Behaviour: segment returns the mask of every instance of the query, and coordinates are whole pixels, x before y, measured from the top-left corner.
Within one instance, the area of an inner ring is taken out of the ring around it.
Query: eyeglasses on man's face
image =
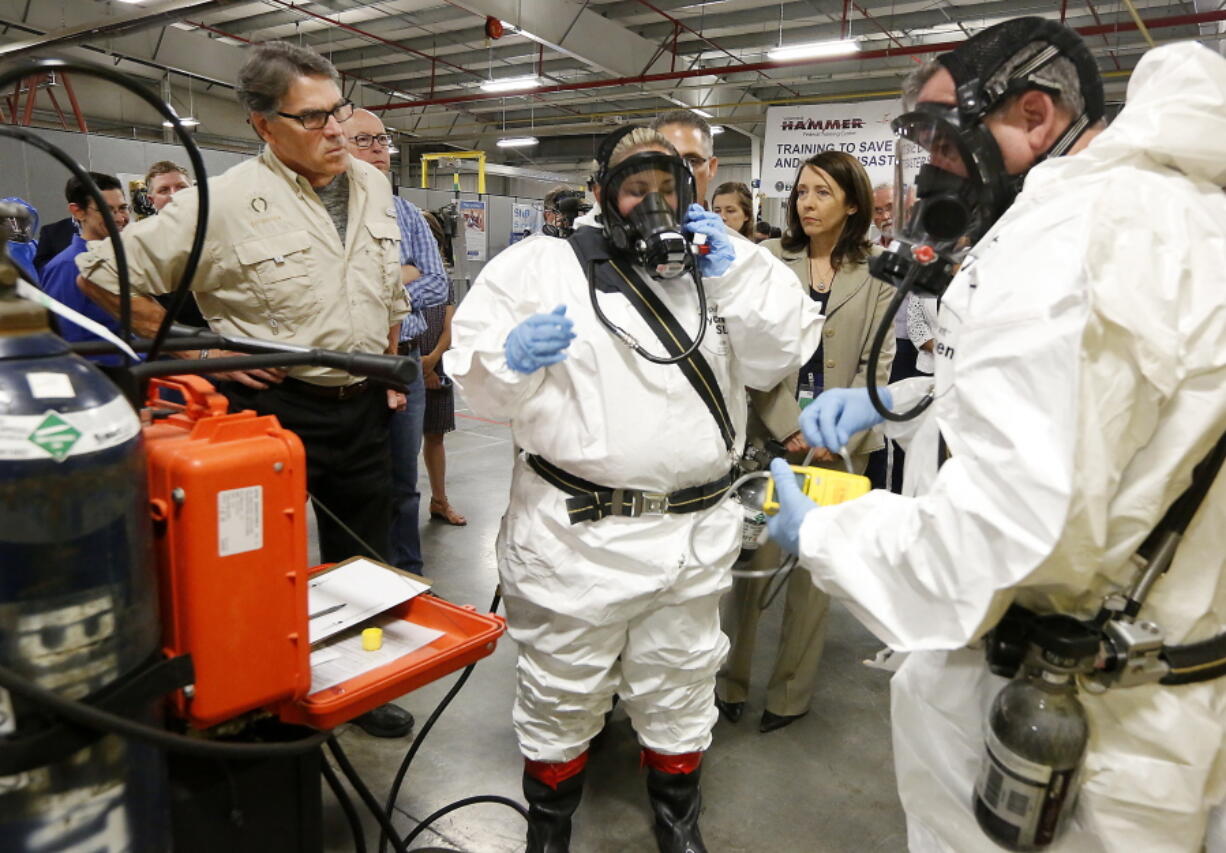
[[[386,133],[375,135],[364,133],[360,133],[347,138],[358,148],[363,149],[370,148],[376,141],[382,148],[389,148],[393,140],[392,136]]]
[[[305,130],[320,130],[327,126],[329,118],[335,118],[337,122],[343,123],[353,116],[355,107],[352,101],[346,99],[330,110],[309,110],[297,114],[293,114],[277,111],[276,114],[280,117],[297,120]]]
[[[695,154],[689,154],[683,158],[690,167],[691,171],[697,172],[701,168],[706,165],[710,158],[705,157]]]

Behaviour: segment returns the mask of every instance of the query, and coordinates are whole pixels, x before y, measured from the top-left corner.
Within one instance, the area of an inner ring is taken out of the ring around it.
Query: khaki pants
[[[786,582],[784,612],[779,646],[773,671],[767,688],[766,709],[774,714],[792,716],[807,712],[816,684],[818,668],[824,644],[830,597],[813,585],[807,570],[796,568]],[[731,641],[729,655],[717,676],[716,693],[726,702],[745,702],[748,696],[756,634],[761,613],[760,600],[768,584],[778,584],[779,578],[737,578],[722,607],[722,624]],[[756,553],[750,567],[754,570],[765,570],[779,565],[782,556],[777,546],[768,540]]]

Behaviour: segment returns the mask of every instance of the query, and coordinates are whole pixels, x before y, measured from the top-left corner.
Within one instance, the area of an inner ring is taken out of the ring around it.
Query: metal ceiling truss
[[[1203,0],[1061,0],[1040,5],[1028,0],[789,0],[730,0],[709,6],[690,0],[233,0],[161,0],[141,9],[87,0],[0,0],[0,24],[19,28],[0,35],[0,58],[57,50],[101,50],[149,77],[161,70],[231,86],[241,48],[231,44],[285,37],[314,47],[332,58],[356,100],[421,141],[475,148],[506,129],[548,137],[599,133],[609,121],[647,115],[676,105],[706,109],[734,131],[756,133],[768,104],[889,96],[918,61],[995,22],[1022,14],[1045,14],[1081,30],[1116,88],[1146,46],[1138,22],[1158,40],[1199,37],[1215,44],[1223,39],[1226,15],[1220,3]],[[764,62],[769,47],[838,38],[850,34],[862,42],[862,53],[851,57],[783,63]],[[535,75],[547,84],[528,93],[498,95],[480,91],[478,84],[486,79]],[[494,41],[486,36],[486,19],[504,21],[505,35]],[[186,19],[198,26],[194,32],[165,24]],[[105,126],[117,117],[101,116]],[[734,145],[725,134],[720,145]]]

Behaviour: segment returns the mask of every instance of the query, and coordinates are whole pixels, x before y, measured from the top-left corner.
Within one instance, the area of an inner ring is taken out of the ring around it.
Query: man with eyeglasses
[[[679,109],[667,112],[657,117],[650,126],[665,136],[689,165],[694,174],[698,201],[706,208],[709,202],[708,189],[716,174],[718,167],[718,159],[713,152],[713,138],[709,123],[691,110]]]
[[[422,373],[407,389],[407,404],[404,410],[394,413],[391,422],[392,482],[392,519],[390,561],[399,568],[420,574],[423,568],[419,527],[420,494],[417,484],[417,462],[422,442],[426,387]],[[421,361],[419,341],[427,329],[423,309],[447,302],[449,281],[436,241],[419,210],[407,200],[395,194],[393,198],[401,240],[400,251],[401,276],[411,304],[411,312],[404,318],[399,335],[399,353]],[[367,110],[359,109],[345,126],[351,155],[370,164],[386,175],[390,175],[390,149],[392,141],[379,117]]]
[[[283,41],[251,46],[238,76],[237,95],[265,148],[261,154],[211,179],[208,240],[192,285],[201,312],[215,331],[348,352],[395,353],[409,304],[401,279],[399,235],[389,182],[374,167],[350,157],[344,131],[355,107],[341,93],[336,68],[316,52]],[[404,396],[334,368],[305,367],[221,372],[212,374],[234,410],[249,408],[278,417],[306,445],[308,486],[316,503],[321,557],[327,563],[370,552],[387,557],[391,514],[389,410],[404,407]],[[193,239],[198,207],[197,188],[182,189],[159,214],[130,226],[123,236],[133,288],[139,294],[166,293],[178,284]],[[118,279],[110,246],[93,242],[77,260],[80,288],[110,311],[118,313]],[[134,324],[141,334],[152,335],[164,311],[149,295],[132,298]]]

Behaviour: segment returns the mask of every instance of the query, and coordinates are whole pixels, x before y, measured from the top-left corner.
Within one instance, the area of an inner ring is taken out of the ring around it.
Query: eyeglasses
[[[326,126],[330,117],[342,123],[350,119],[354,112],[354,103],[349,100],[345,100],[331,110],[311,110],[296,114],[292,114],[276,111],[277,116],[297,120],[305,130],[321,130]]]
[[[696,154],[690,154],[683,158],[690,167],[692,171],[696,171],[707,163],[710,158],[700,156]]]
[[[377,141],[382,148],[390,148],[393,140],[392,135],[386,133],[382,134],[374,135],[366,133],[360,133],[354,136],[349,137],[349,141],[353,143],[358,149],[365,149],[369,148]]]

